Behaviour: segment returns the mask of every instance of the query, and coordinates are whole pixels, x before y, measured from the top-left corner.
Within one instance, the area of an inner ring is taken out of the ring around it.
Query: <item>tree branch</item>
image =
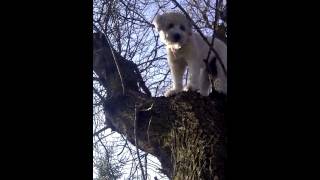
[[[97,131],[93,134],[93,136],[97,136],[102,132],[109,128],[110,127],[105,127]]]
[[[217,175],[220,180],[224,180],[225,139],[224,126],[224,112],[220,111],[218,106],[222,103],[210,97],[202,97],[198,92],[183,92],[169,98],[161,97],[151,97],[139,91],[138,85],[138,79],[135,72],[133,63],[126,60],[117,53],[115,55],[119,61],[119,66],[123,71],[123,82],[126,87],[126,94],[121,94],[121,82],[109,47],[103,49],[100,55],[95,55],[93,59],[94,65],[94,70],[99,77],[103,79],[109,92],[108,97],[104,104],[104,110],[110,119],[108,122],[112,126],[114,130],[123,135],[133,144],[138,148],[157,157],[161,163],[163,173],[170,178],[183,179],[194,176],[204,179],[212,179]],[[101,48],[98,44],[103,44],[97,35],[94,34],[94,50]],[[103,46],[109,46],[108,41]],[[135,108],[138,103],[140,108]],[[149,122],[152,117],[152,123]]]

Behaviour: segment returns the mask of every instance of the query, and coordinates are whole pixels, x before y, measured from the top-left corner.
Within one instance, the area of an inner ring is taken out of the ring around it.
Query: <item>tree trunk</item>
[[[104,104],[104,108],[106,115],[106,123],[112,130],[125,135],[132,144],[135,144],[134,127],[136,120],[137,126],[137,142],[138,148],[157,157],[161,163],[163,172],[171,179],[180,180],[190,179],[221,180],[225,180],[226,140],[226,136],[224,116],[226,99],[222,96],[212,94],[208,97],[202,97],[199,93],[193,92],[183,92],[169,98],[161,97],[151,97],[149,92],[145,86],[135,64],[126,60],[117,53],[112,54],[111,48],[104,36],[100,33],[94,33],[94,48],[93,67],[107,91],[107,98]],[[144,93],[140,92],[139,89],[143,89]]]

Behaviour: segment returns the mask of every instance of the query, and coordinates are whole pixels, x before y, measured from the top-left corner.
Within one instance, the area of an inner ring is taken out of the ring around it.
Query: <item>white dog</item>
[[[165,43],[168,57],[168,61],[172,75],[173,85],[172,89],[168,90],[165,94],[166,97],[173,95],[183,90],[183,76],[187,66],[189,69],[189,77],[186,89],[189,90],[199,90],[200,94],[204,96],[208,96],[210,92],[210,85],[209,77],[206,70],[206,66],[203,60],[207,58],[209,47],[207,43],[202,38],[198,33],[192,32],[192,24],[184,15],[178,12],[169,12],[155,17],[154,24],[160,35],[160,39]],[[215,77],[215,90],[227,93],[227,78],[219,62],[216,60],[216,65],[217,77]],[[226,69],[227,69],[227,48],[226,44],[215,37],[214,46],[215,50],[219,55]],[[216,56],[212,51],[209,60],[211,60]],[[207,41],[211,42],[210,37]]]

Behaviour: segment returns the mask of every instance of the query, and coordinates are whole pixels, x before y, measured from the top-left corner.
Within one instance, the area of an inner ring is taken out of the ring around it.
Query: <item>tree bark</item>
[[[111,46],[101,33],[95,33],[93,41],[94,47],[93,67],[107,91],[107,98],[104,104],[104,110],[106,114],[106,123],[112,130],[125,135],[132,144],[135,144],[134,127],[135,120],[137,121],[137,144],[138,148],[157,157],[161,163],[162,167],[162,172],[167,175],[170,179],[180,180],[191,179],[204,179],[225,180],[225,174],[226,146],[225,112],[226,100],[224,96],[217,94],[212,94],[208,97],[202,97],[199,93],[193,92],[183,92],[169,98],[161,97],[152,97],[144,85],[141,76],[133,62],[126,60],[117,53],[112,54]],[[113,57],[116,56],[122,76],[122,82]],[[123,94],[122,83],[125,89],[125,93]],[[135,110],[138,112],[135,119]]]

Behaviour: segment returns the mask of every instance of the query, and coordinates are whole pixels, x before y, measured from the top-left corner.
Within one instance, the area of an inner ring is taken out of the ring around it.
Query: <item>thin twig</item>
[[[127,9],[135,14],[140,17],[143,21],[140,21],[146,23],[147,24],[151,27],[154,27],[154,25],[147,20],[146,20],[144,16],[143,16],[139,13],[135,11],[133,11],[135,10],[131,8],[128,6],[129,5],[125,3],[121,0],[119,2],[124,5]]]
[[[122,153],[127,145],[128,143],[127,137],[125,140],[125,144],[123,146],[122,151],[121,149],[120,153],[117,154],[118,157],[121,153],[122,155]]]
[[[107,127],[105,127],[97,131],[92,135],[94,136],[98,136],[99,134],[109,128]]]
[[[146,153],[145,156],[145,170],[146,180],[147,178],[147,168],[148,170],[147,165],[147,159],[148,153]]]
[[[111,47],[111,43],[107,35],[105,35],[107,42],[108,40],[109,47],[111,51],[115,64],[117,68],[118,74],[120,78],[121,83],[123,92],[123,95],[125,95],[125,87],[123,82],[123,78],[120,67],[119,66],[118,60],[115,55],[113,48]]]
[[[150,124],[151,126],[152,116],[149,121],[147,131],[148,143],[150,144],[149,132]]]
[[[151,93],[148,88],[147,88],[143,79],[139,71],[139,69],[138,69],[136,64],[133,64],[134,71],[136,72],[136,76],[138,77],[136,77],[139,84],[140,88],[142,88],[143,91],[150,97],[151,97]]]
[[[213,32],[211,40],[210,47],[213,47],[214,45],[214,38],[216,33],[216,29],[218,20],[218,10],[217,12],[218,8],[219,4],[218,5],[218,0],[216,0],[215,8],[216,10],[215,15],[215,19],[213,28]],[[211,83],[212,87],[213,90],[214,88],[214,81],[211,67],[209,65],[209,60],[211,53],[211,51],[209,51],[207,56],[205,60],[204,61],[206,65],[207,68],[206,68],[209,74],[209,79]],[[215,61],[212,63],[216,63]]]
[[[93,90],[96,94],[101,100],[101,101],[105,102],[106,100],[98,91],[94,86],[93,89]]]

